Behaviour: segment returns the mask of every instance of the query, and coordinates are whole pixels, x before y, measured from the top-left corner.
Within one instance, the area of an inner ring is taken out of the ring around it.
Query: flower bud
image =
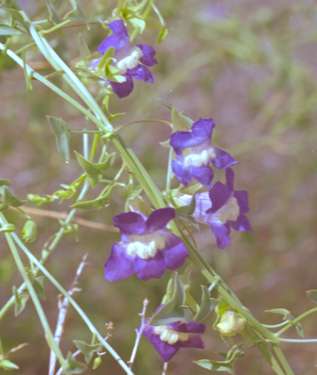
[[[244,318],[237,313],[233,311],[227,310],[221,317],[220,321],[216,326],[216,327],[223,337],[224,336],[234,336],[241,333],[244,330],[246,322],[245,318]]]
[[[27,219],[27,220],[24,225],[22,230],[22,234],[23,240],[30,243],[35,241],[37,237],[37,226],[35,222],[31,219]]]

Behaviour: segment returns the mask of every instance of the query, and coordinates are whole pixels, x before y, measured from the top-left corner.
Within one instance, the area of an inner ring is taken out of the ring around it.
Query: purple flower
[[[249,211],[248,198],[248,194],[246,191],[238,190],[234,190],[234,171],[229,167],[226,171],[226,184],[219,182],[215,183],[209,192],[197,193],[195,196],[195,210],[193,215],[196,220],[200,222],[207,223],[210,227],[216,239],[217,245],[220,248],[224,248],[230,245],[230,233],[231,229],[242,232],[244,231],[248,231],[252,228],[245,214]]]
[[[175,175],[179,182],[186,185],[194,178],[204,185],[209,185],[213,177],[212,164],[217,168],[222,169],[227,168],[237,163],[237,161],[227,152],[217,147],[212,146],[211,142],[212,132],[215,126],[213,119],[200,119],[192,124],[192,131],[180,131],[176,132],[171,135],[170,143],[176,154],[176,158],[172,163],[172,168]]]
[[[177,352],[180,348],[195,348],[202,349],[204,348],[204,344],[201,338],[201,334],[205,331],[205,326],[204,324],[191,321],[186,321],[180,320],[178,321],[164,325],[146,325],[143,333],[148,339],[160,355],[164,362],[169,361]]]
[[[115,52],[115,67],[119,70],[119,74],[125,78],[124,82],[109,81],[110,84],[114,92],[121,98],[128,96],[132,91],[134,86],[133,79],[142,80],[149,83],[153,83],[154,79],[148,67],[150,67],[158,63],[155,57],[155,52],[154,48],[146,44],[139,44],[135,46],[131,45],[129,39],[128,32],[126,27],[121,19],[118,19],[111,22],[108,26],[112,31],[111,35],[105,38],[98,47],[98,50],[102,55],[106,53],[109,48],[114,48]],[[99,60],[99,59],[92,63],[94,67]]]
[[[135,273],[139,279],[146,280],[152,278],[157,278],[161,277],[167,268],[173,270],[179,268],[184,262],[188,254],[186,247],[180,239],[169,231],[166,227],[167,223],[175,217],[175,210],[172,208],[162,208],[153,211],[148,218],[136,212],[130,212],[119,214],[113,218],[114,225],[120,229],[121,235],[121,240],[113,245],[110,256],[105,265],[105,278],[109,281],[115,281],[127,278]]]

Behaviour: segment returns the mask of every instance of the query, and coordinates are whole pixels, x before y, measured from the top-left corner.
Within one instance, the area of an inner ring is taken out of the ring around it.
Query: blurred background
[[[218,251],[207,228],[195,234],[203,254],[228,283],[259,320],[266,323],[278,322],[278,317],[263,311],[283,306],[297,316],[311,305],[305,294],[306,290],[316,288],[317,240],[317,134],[316,127],[317,89],[317,9],[315,1],[303,0],[258,1],[250,0],[221,1],[195,0],[164,0],[158,4],[168,26],[169,34],[166,40],[156,47],[159,64],[154,69],[156,80],[154,85],[138,83],[133,94],[125,100],[111,99],[111,112],[125,112],[113,122],[121,126],[135,120],[169,119],[168,106],[173,106],[193,118],[212,117],[216,122],[216,144],[230,151],[240,162],[236,169],[236,188],[249,190],[251,211],[249,217],[253,227],[252,234],[234,234],[232,246],[225,251]],[[1,54],[0,59],[1,105],[0,177],[12,180],[12,190],[23,199],[29,193],[50,194],[62,183],[70,183],[82,172],[74,158],[67,165],[56,151],[55,140],[46,120],[47,115],[63,117],[75,129],[92,128],[85,119],[34,80],[32,91],[26,91],[23,72]],[[88,252],[88,265],[80,281],[81,291],[76,298],[101,331],[105,332],[104,324],[111,321],[114,325],[111,343],[125,359],[129,357],[144,297],[150,299],[149,312],[154,311],[164,291],[165,280],[140,282],[133,278],[112,285],[103,280],[103,264],[117,235],[109,231],[81,227],[80,232],[65,237],[47,263],[48,269],[68,288],[83,254]],[[25,342],[30,344],[11,357],[21,367],[16,373],[27,375],[47,373],[49,352],[31,302],[17,319],[11,310],[0,323],[0,335],[7,349]],[[157,183],[164,187],[167,158],[166,149],[159,144],[169,137],[169,128],[159,124],[126,125],[121,135],[135,151]],[[71,66],[85,53],[82,48],[83,38],[92,51],[105,36],[105,30],[96,24],[89,29],[68,28],[50,36],[51,43]],[[203,358],[219,358],[217,353],[228,348],[211,329],[212,317],[205,339],[206,351],[181,351],[170,363],[168,374],[203,374],[208,372],[193,365],[191,361]],[[296,374],[312,375],[316,373],[316,346],[285,344],[284,350]],[[0,242],[0,301],[2,306],[11,294],[12,287],[21,281],[4,242]],[[161,374],[162,363],[148,342],[143,340],[135,365],[136,374]],[[63,351],[74,350],[72,339],[90,340],[89,333],[70,308],[63,338]],[[272,374],[271,370],[253,348],[236,365],[236,374]],[[113,214],[123,210],[120,194],[115,193],[110,206],[104,209],[79,212],[79,217],[109,225]],[[39,227],[39,237],[31,247],[37,255],[48,238],[59,226],[57,219],[42,216],[33,216]],[[116,2],[90,1],[81,3],[84,15],[108,17]],[[58,296],[53,288],[46,282],[46,297],[43,304],[53,327],[56,321]],[[122,374],[120,369],[107,354],[100,368],[91,374]],[[35,18],[45,14],[45,1],[22,2]],[[316,316],[304,322],[306,337],[317,337]],[[26,55],[27,60],[40,68],[46,62],[35,52]],[[155,44],[155,32],[150,26],[141,41]],[[81,150],[81,134],[72,134],[72,148]],[[44,208],[57,212],[67,212],[67,203],[63,205],[53,204]],[[288,335],[295,337],[296,333],[289,330]]]

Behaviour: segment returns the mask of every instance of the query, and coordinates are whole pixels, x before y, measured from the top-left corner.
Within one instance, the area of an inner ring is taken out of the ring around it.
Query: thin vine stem
[[[18,252],[14,242],[10,233],[5,232],[5,237],[13,258],[20,273],[24,281],[29,294],[31,298],[40,321],[44,331],[44,335],[49,346],[51,350],[56,356],[63,368],[65,362],[63,355],[55,341],[46,316],[43,309],[38,296],[29,277],[26,269]],[[0,211],[0,221],[3,226],[8,224],[3,214]]]
[[[127,364],[113,348],[103,337],[99,332],[87,315],[82,309],[79,305],[69,294],[66,290],[51,274],[43,265],[32,253],[25,245],[16,233],[12,232],[6,234],[6,238],[10,240],[10,243],[16,244],[29,259],[42,273],[51,283],[69,302],[86,325],[93,335],[94,334],[100,343],[109,353],[117,362],[125,372],[129,375],[134,375],[133,372]],[[2,227],[9,225],[4,215],[0,212],[0,223]]]
[[[98,121],[94,115],[88,109],[83,106],[76,100],[72,97],[66,93],[57,86],[47,79],[42,75],[37,72],[28,64],[23,61],[23,59],[18,56],[13,50],[9,49],[2,43],[0,43],[0,50],[7,54],[13,61],[23,69],[24,69],[27,75],[34,78],[43,84],[59,96],[63,98],[67,102],[80,112],[85,115],[86,118],[92,121],[95,125],[98,124]]]
[[[281,329],[275,334],[278,336],[279,336],[302,320],[315,313],[317,313],[317,307],[315,307],[309,310],[308,310],[292,320],[292,321],[287,323],[287,325]]]
[[[44,56],[56,70],[63,70],[65,74],[62,76],[67,82],[86,103],[93,111],[96,117],[93,121],[101,131],[108,135],[108,138],[119,152],[123,160],[142,186],[145,192],[151,201],[154,207],[159,208],[167,205],[160,191],[154,183],[141,163],[131,149],[127,148],[122,140],[117,134],[109,133],[109,122],[104,115],[100,117],[100,107],[96,108],[96,102],[91,103],[87,98],[87,90],[82,83],[78,84],[78,78],[56,53],[43,37],[39,35],[33,26],[31,26],[31,33],[40,50]],[[215,279],[219,278],[218,291],[221,297],[233,308],[246,318],[249,324],[263,340],[268,340],[275,343],[273,353],[276,357],[282,368],[282,374],[289,375],[293,375],[293,371],[290,368],[281,350],[278,345],[278,339],[274,334],[260,324],[246,308],[241,303],[233,292],[202,257],[196,249],[179,229],[175,223],[173,229],[182,239],[188,247],[193,261],[197,265],[208,282],[212,283]],[[281,373],[274,369],[275,373]],[[83,90],[83,92],[78,92],[78,90]]]
[[[309,338],[303,339],[291,338],[281,337],[278,339],[282,342],[288,343],[303,344],[317,344],[317,339],[315,338]]]
[[[52,252],[54,251],[63,237],[64,236],[67,225],[71,223],[75,216],[77,211],[75,208],[70,210],[70,211],[66,217],[64,223],[55,234],[50,244],[47,246],[45,254],[42,258],[42,262],[44,263]],[[86,144],[88,141],[87,137],[83,137],[83,153],[85,157],[89,156],[92,160],[96,153],[98,144],[96,139],[100,139],[95,135],[93,142],[91,150],[88,156],[88,148]],[[2,308],[1,307],[0,314],[0,321],[4,317],[9,310],[14,306],[15,302],[15,296],[12,295]],[[82,200],[88,192],[90,187],[89,182],[85,181],[81,191],[80,192],[76,201]],[[26,290],[26,283],[23,283],[17,290],[20,295]]]

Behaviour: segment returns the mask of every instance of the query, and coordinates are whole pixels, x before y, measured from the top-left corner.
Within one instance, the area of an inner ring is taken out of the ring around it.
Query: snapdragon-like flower
[[[146,325],[143,333],[148,339],[160,355],[164,362],[169,361],[177,352],[180,348],[195,348],[202,349],[204,348],[204,344],[200,335],[205,331],[205,326],[204,324],[191,321],[186,321],[180,320],[169,324],[161,325]]]
[[[214,120],[206,118],[208,119],[200,119],[193,123],[191,131],[180,131],[176,132],[171,135],[170,143],[176,154],[176,158],[172,163],[172,168],[175,175],[179,182],[186,185],[194,178],[204,185],[209,185],[213,177],[212,165],[220,169],[228,168],[238,162],[227,152],[211,144],[212,133],[215,126]]]
[[[121,235],[121,240],[112,246],[111,254],[105,265],[105,278],[109,281],[115,281],[127,278],[135,273],[139,279],[146,280],[152,278],[157,278],[161,277],[167,268],[173,270],[179,268],[184,262],[188,254],[186,247],[180,239],[169,231],[166,227],[169,221],[175,217],[175,210],[169,207],[154,210],[148,218],[136,212],[130,212],[119,214],[113,218],[114,225],[120,229]]]
[[[248,192],[241,190],[234,190],[234,171],[229,167],[226,171],[226,184],[219,182],[215,183],[209,192],[197,193],[195,196],[195,210],[193,215],[196,220],[200,222],[207,223],[210,227],[216,239],[217,245],[220,248],[224,248],[230,245],[230,233],[231,229],[238,231],[248,231],[252,228],[245,214],[249,211],[248,198]]]
[[[124,82],[109,81],[110,84],[114,92],[121,98],[128,96],[132,91],[134,86],[133,79],[142,80],[148,83],[153,83],[154,79],[148,67],[150,67],[158,63],[155,57],[155,52],[154,48],[146,44],[138,44],[134,46],[130,44],[128,32],[126,27],[121,19],[117,19],[108,24],[108,26],[112,31],[111,35],[105,38],[98,47],[98,50],[101,54],[105,54],[109,48],[114,48],[115,52],[115,66],[118,70],[120,75],[126,78]]]

